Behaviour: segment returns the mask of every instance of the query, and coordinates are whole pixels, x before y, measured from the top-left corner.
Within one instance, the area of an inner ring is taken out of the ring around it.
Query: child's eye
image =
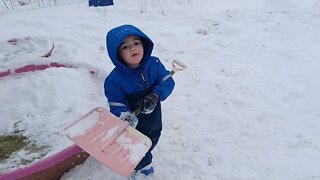
[[[135,42],[134,45],[137,45],[135,46],[140,45],[143,43],[139,42]]]
[[[129,47],[125,45],[120,48],[124,50],[128,48]]]

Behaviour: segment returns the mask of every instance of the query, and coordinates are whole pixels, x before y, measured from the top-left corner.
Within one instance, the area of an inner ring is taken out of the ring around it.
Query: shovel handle
[[[172,62],[172,70],[170,72],[171,75],[175,74],[178,71],[182,71],[186,69],[187,67],[187,65],[186,65],[182,62],[178,60],[174,59]],[[141,113],[142,109],[143,109],[143,105],[141,105],[133,111],[132,114],[136,116]]]
[[[173,69],[172,69],[170,73],[173,75],[174,73],[178,71],[182,71],[186,69],[187,67],[187,65],[180,61],[176,59],[175,58],[172,62]]]

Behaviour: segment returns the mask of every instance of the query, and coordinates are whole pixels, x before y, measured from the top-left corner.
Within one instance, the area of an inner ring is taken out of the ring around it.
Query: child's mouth
[[[139,53],[136,53],[131,56],[132,57],[139,55]]]

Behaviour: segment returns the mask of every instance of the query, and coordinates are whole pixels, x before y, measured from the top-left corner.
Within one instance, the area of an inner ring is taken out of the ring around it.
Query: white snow
[[[82,119],[71,124],[64,132],[68,137],[73,139],[73,138],[87,134],[90,129],[94,128],[95,125],[99,123],[99,114],[98,112],[94,112],[90,114]]]
[[[148,147],[143,140],[142,138],[141,141],[133,142],[131,138],[127,137],[125,133],[123,133],[116,139],[116,143],[118,143],[122,149],[127,150],[128,150],[128,161],[132,164],[136,164],[138,163],[140,159],[142,159],[147,152],[149,148]]]
[[[100,141],[105,142],[109,140],[119,128],[119,126],[116,126],[112,128],[105,133],[100,139]]]
[[[9,39],[30,37],[39,43],[24,57],[24,53],[8,54],[0,46],[0,70],[30,63],[47,62],[56,62],[68,64],[75,64],[77,68],[53,68],[0,79],[0,134],[9,134],[15,131],[20,131],[39,144],[50,146],[47,157],[73,144],[62,132],[65,127],[95,107],[108,107],[103,88],[104,77],[112,70],[113,66],[106,53],[105,36],[107,31],[118,25],[133,24],[149,35],[155,44],[153,55],[158,56],[167,68],[171,70],[171,61],[176,58],[188,65],[187,71],[175,73],[176,87],[171,96],[162,104],[163,116],[163,129],[161,139],[153,152],[155,173],[150,179],[220,180],[320,180],[320,70],[320,2],[316,0],[245,0],[241,1],[231,0],[220,1],[216,0],[166,0],[162,1],[148,0],[116,0],[114,6],[97,8],[89,7],[84,3],[31,10],[7,14],[0,13],[0,45],[6,43]],[[96,180],[105,179],[119,180],[127,179],[114,173],[90,157],[83,165],[77,167],[63,176],[63,180]],[[51,41],[55,43],[55,49],[50,58],[44,60],[39,57],[44,47],[49,48]],[[14,165],[12,161],[0,163],[1,171]],[[96,77],[90,74],[91,69],[97,72]],[[19,156],[27,154],[19,151]]]

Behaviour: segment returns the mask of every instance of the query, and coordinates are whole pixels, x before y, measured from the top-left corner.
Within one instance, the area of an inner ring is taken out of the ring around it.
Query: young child
[[[115,67],[105,80],[104,87],[105,93],[112,113],[117,116],[132,123],[138,121],[136,129],[147,136],[152,140],[152,146],[145,156],[136,167],[134,175],[141,173],[145,175],[153,174],[154,170],[151,165],[153,156],[151,152],[158,142],[161,134],[162,127],[161,106],[160,102],[166,99],[173,91],[175,83],[171,76],[170,71],[167,71],[164,66],[157,57],[151,56],[154,45],[150,38],[137,28],[131,25],[123,25],[110,30],[107,34],[106,40],[108,53],[111,60]],[[143,107],[141,113],[136,116],[131,113],[139,107]]]

